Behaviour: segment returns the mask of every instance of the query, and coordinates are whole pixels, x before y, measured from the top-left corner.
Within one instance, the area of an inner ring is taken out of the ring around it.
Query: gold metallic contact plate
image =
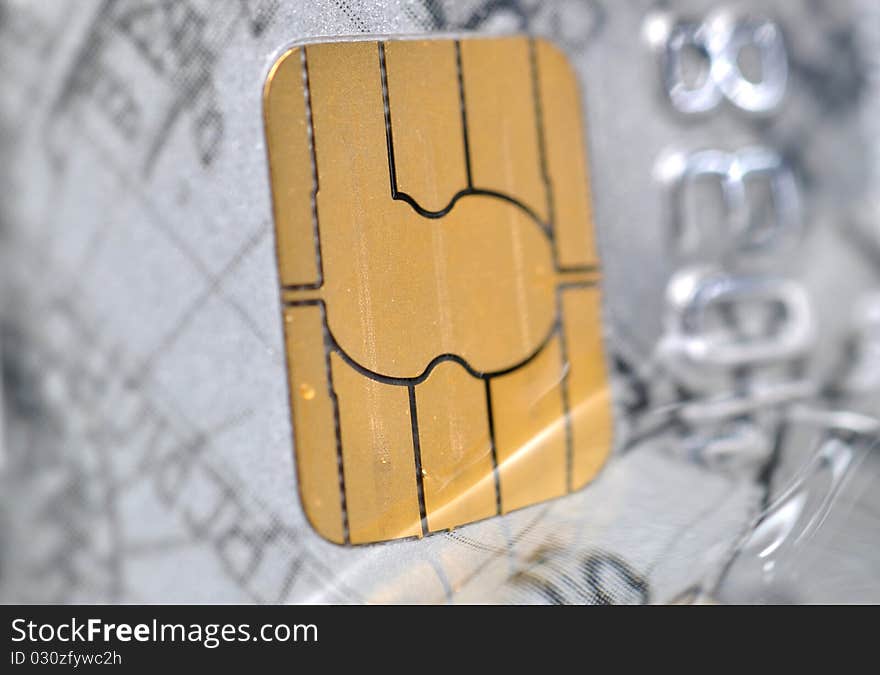
[[[610,394],[601,338],[599,270],[593,232],[577,79],[563,54],[546,42],[523,37],[322,43],[293,48],[274,64],[264,90],[265,121],[273,197],[298,482],[304,511],[315,529],[330,541],[355,544],[422,536],[561,496],[586,484],[604,463],[611,446]]]

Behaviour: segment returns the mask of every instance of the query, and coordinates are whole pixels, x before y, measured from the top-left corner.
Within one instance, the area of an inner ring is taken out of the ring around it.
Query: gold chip
[[[547,42],[521,37],[324,43],[293,48],[279,59],[270,72],[264,92],[265,121],[273,197],[298,481],[304,511],[315,529],[332,542],[357,544],[424,535],[504,513],[574,491],[595,477],[611,447],[610,395],[601,337],[599,270],[594,240],[577,81],[564,55]]]

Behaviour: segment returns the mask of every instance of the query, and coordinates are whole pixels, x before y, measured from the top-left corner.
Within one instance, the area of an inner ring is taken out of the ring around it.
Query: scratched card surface
[[[281,56],[270,73],[265,90],[265,111],[300,495],[309,520],[324,537],[340,543],[364,543],[426,534],[504,513],[579,489],[597,473],[611,448],[610,398],[601,337],[599,268],[593,234],[577,80],[564,55],[547,41],[511,37],[490,39],[339,42],[298,47]]]

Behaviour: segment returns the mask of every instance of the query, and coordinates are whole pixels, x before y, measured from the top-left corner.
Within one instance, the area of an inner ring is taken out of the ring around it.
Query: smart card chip
[[[610,394],[601,337],[599,269],[593,233],[578,83],[564,56],[544,40],[515,38],[327,43],[293,48],[276,62],[267,80],[264,98],[298,482],[304,511],[315,529],[330,541],[355,544],[424,535],[504,513],[576,490],[595,477],[611,448]]]

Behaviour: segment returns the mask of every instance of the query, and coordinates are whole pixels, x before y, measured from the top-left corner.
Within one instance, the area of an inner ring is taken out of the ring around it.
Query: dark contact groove
[[[500,515],[502,511],[500,476],[495,433],[494,416],[491,395],[491,382],[488,378],[485,382],[485,398],[487,413],[487,420],[489,433],[490,451],[495,492],[496,511],[496,515]]]
[[[310,196],[310,201],[313,231],[313,243],[315,250],[318,281],[311,283],[286,285],[282,287],[287,290],[317,290],[323,287],[324,281],[323,260],[319,221],[317,207],[317,196],[319,189],[319,180],[317,166],[309,74],[306,48],[301,48],[300,57],[307,130],[310,154],[312,181],[312,190]]]
[[[467,115],[467,110],[465,98],[463,68],[460,41],[456,40],[454,44],[458,85],[461,121],[462,125],[462,133],[464,148],[466,175],[468,188],[473,188],[470,148]]]
[[[414,458],[417,486],[417,492],[422,536],[429,532],[428,525],[424,485],[424,476],[422,462],[418,419],[415,386],[409,385],[408,390]]]

